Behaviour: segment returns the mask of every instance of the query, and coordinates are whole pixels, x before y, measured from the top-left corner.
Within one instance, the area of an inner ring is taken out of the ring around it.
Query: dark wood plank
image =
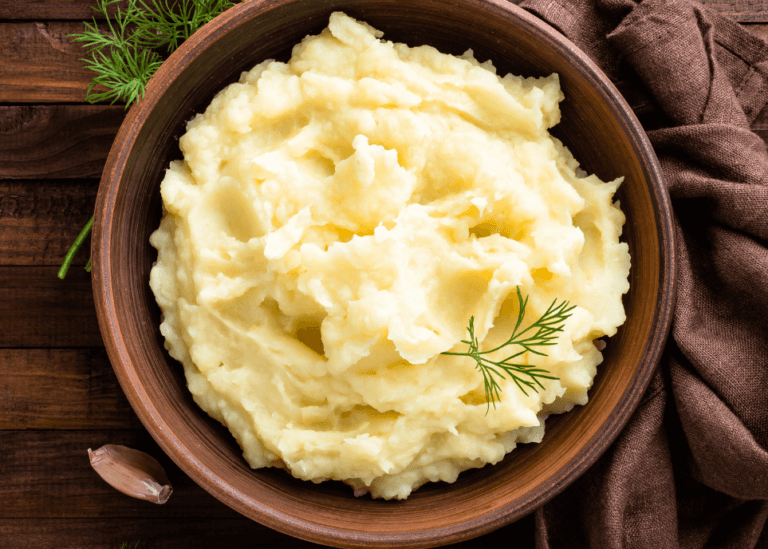
[[[10,22],[0,23],[0,50],[5,53],[0,59],[0,102],[21,103],[84,102],[86,88],[94,75],[83,66],[81,59],[85,54],[80,44],[74,42],[66,35],[82,32],[82,21],[55,21],[37,22]],[[768,0],[752,3],[741,1],[707,1],[705,3],[738,21],[762,23],[768,22]]]
[[[0,266],[18,265],[39,266],[44,265],[59,266],[82,227],[93,214],[96,194],[98,189],[98,180],[78,180],[0,181]],[[89,254],[87,245],[76,257],[78,265],[85,265]]]
[[[103,345],[95,313],[90,275],[81,267],[73,267],[64,281],[56,278],[57,267],[0,267],[0,348],[28,348],[51,347],[56,348],[79,347],[99,347]],[[88,250],[80,250],[87,255]]]
[[[43,430],[14,430],[0,431],[0,472],[0,518],[116,518],[121,517],[168,518],[172,517],[239,518],[239,514],[218,501],[189,479],[159,448],[146,431],[141,430],[87,430],[59,431]],[[107,443],[124,445],[144,451],[158,459],[166,471],[174,491],[167,504],[157,505],[126,496],[112,488],[91,469],[87,453],[88,448],[96,449]]]
[[[162,520],[176,518],[187,518],[190,526],[201,518],[240,519],[241,516],[214,498],[195,484],[168,459],[144,431],[93,431],[0,431],[0,445],[4,448],[0,461],[0,519],[32,519],[42,522],[46,519],[101,519],[94,524],[103,524],[103,519],[122,518],[127,523],[134,522],[144,527],[121,532],[119,542],[140,540],[147,541],[147,535],[152,536],[155,528],[140,519]],[[98,447],[106,443],[123,444],[146,452],[158,459],[164,468],[174,489],[168,503],[159,506],[122,495],[107,484],[90,468],[86,449]],[[483,537],[482,544],[474,547],[492,546],[506,540],[515,539],[521,548],[532,547],[532,517],[526,517],[521,521]],[[252,528],[255,534],[276,535],[271,531],[254,524]],[[79,524],[83,521],[60,521],[60,524]],[[14,521],[0,520],[0,524],[12,525]],[[254,539],[254,545],[260,546],[262,539]],[[0,525],[0,538],[3,531]]]
[[[34,103],[69,102],[84,102],[87,87],[93,76],[92,72],[85,69],[81,60],[85,53],[80,45],[66,35],[82,32],[82,23],[72,21],[0,23],[0,49],[6,54],[0,57],[0,102],[29,104]],[[737,16],[725,10],[717,2],[710,5],[740,21],[768,22],[768,12],[762,4],[748,4],[741,2],[733,4],[743,11]]]
[[[119,549],[126,543],[128,549],[199,549],[249,547],[272,548],[303,548],[322,547],[277,532],[243,517],[220,519],[198,518],[194,520],[141,518],[128,520],[122,519],[0,519],[0,537],[3,549]]]
[[[33,20],[40,21],[63,20],[80,20],[103,19],[102,15],[92,8],[97,5],[95,0],[0,0],[0,20]],[[113,14],[119,9],[125,9],[128,0],[124,0],[109,6],[108,13]],[[171,5],[180,0],[170,0]]]
[[[114,138],[125,116],[125,109],[121,106],[97,105],[32,105],[28,106],[0,106],[0,179],[65,178],[99,178]]]
[[[763,40],[768,42],[768,24],[747,23],[742,25],[746,29]]]
[[[4,380],[0,386],[0,429],[141,429],[141,424],[122,391],[103,347],[88,349],[0,349],[0,379]]]
[[[86,54],[80,44],[72,41],[67,35],[83,31],[83,22],[72,22],[44,22],[0,23],[0,50],[3,54],[0,58],[0,102],[24,103],[83,102],[89,84],[94,74],[85,68],[80,60]]]
[[[244,547],[263,548],[315,548],[324,547],[282,534],[245,518],[233,519],[151,519],[140,518],[131,520],[113,519],[0,519],[0,535],[5,549],[26,549],[32,547],[36,549],[118,549],[127,544],[127,549],[199,549]],[[513,546],[517,549],[530,549],[534,548],[533,529],[533,517],[529,516],[516,523],[480,538],[450,546],[456,549],[492,549]]]
[[[739,22],[768,22],[768,1],[764,0],[699,0],[704,4],[711,8],[715,9],[722,14],[732,18]]]
[[[17,0],[0,0],[0,19],[11,20],[82,20],[101,17],[91,8],[96,4],[94,0],[25,0],[21,2]],[[705,4],[741,22],[754,21],[768,21],[768,3],[764,0],[700,0]],[[123,1],[109,11],[114,12],[118,7],[123,8],[127,2]],[[517,4],[519,0],[512,0]]]
[[[93,8],[96,4],[95,0],[0,0],[0,19],[13,20],[35,20],[39,21],[54,20],[83,20],[102,17]],[[123,9],[127,2],[123,1],[109,8],[110,13],[114,13],[119,7]]]

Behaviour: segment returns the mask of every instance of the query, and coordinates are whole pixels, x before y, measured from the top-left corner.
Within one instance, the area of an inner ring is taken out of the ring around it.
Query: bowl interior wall
[[[432,532],[423,539],[436,539],[436,526],[449,533],[461,526],[464,538],[528,513],[540,495],[550,492],[574,471],[591,463],[624,421],[637,391],[643,390],[652,365],[645,364],[646,339],[653,333],[663,261],[656,223],[659,216],[646,182],[648,167],[616,105],[605,101],[604,85],[579,65],[580,53],[565,49],[525,20],[513,31],[508,9],[489,2],[456,5],[434,0],[411,2],[390,1],[254,2],[238,8],[243,15],[214,30],[203,29],[200,36],[172,57],[165,73],[153,82],[139,110],[153,108],[151,116],[131,129],[137,136],[116,165],[124,168],[112,186],[113,203],[103,215],[111,216],[108,267],[104,274],[111,280],[116,321],[126,351],[115,365],[127,394],[161,445],[193,478],[237,510],[271,526],[305,538],[334,543],[362,543],[378,533]],[[180,366],[165,353],[158,329],[160,315],[147,281],[156,254],[147,241],[160,220],[159,184],[170,160],[180,157],[177,140],[193,113],[202,111],[218,91],[256,63],[268,58],[287,60],[293,44],[325,27],[330,13],[339,9],[384,31],[386,39],[416,45],[429,44],[446,53],[460,54],[471,47],[479,60],[492,59],[499,72],[538,76],[558,72],[565,94],[562,122],[555,131],[587,169],[605,179],[626,177],[619,196],[628,219],[623,238],[629,243],[633,259],[630,293],[624,298],[629,320],[608,343],[606,358],[591,393],[590,404],[551,420],[543,443],[514,450],[501,464],[463,473],[453,485],[436,484],[423,487],[402,503],[352,498],[347,488],[339,484],[316,485],[299,481],[278,470],[250,470],[231,436],[192,403]]]

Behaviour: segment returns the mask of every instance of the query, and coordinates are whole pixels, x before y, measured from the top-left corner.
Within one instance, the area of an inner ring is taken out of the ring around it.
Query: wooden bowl
[[[561,491],[589,467],[614,440],[636,407],[658,362],[668,332],[674,298],[674,247],[670,204],[657,159],[635,116],[608,80],[586,56],[551,27],[504,0],[255,0],[236,6],[198,32],[170,57],[150,82],[145,98],[130,110],[111,150],[99,189],[92,245],[94,290],[99,322],[109,356],[122,386],[139,417],[162,448],[191,478],[228,506],[269,527],[310,541],[339,546],[433,546],[473,538],[520,518]],[[588,170],[606,180],[626,176],[618,196],[628,219],[623,233],[632,257],[631,288],[625,299],[628,321],[610,341],[586,406],[549,419],[543,443],[520,446],[499,464],[461,473],[457,482],[425,485],[403,502],[354,498],[349,488],[339,483],[316,484],[298,481],[280,469],[251,470],[230,434],[195,405],[186,387],[181,365],[168,357],[159,330],[160,314],[147,280],[156,253],[147,240],[161,219],[159,184],[171,159],[180,157],[177,141],[192,114],[203,110],[218,91],[264,58],[289,59],[292,45],[326,27],[330,13],[339,9],[384,31],[386,39],[416,45],[429,44],[446,53],[460,54],[471,47],[480,61],[491,59],[499,70],[533,77],[558,72],[566,98],[556,133]]]

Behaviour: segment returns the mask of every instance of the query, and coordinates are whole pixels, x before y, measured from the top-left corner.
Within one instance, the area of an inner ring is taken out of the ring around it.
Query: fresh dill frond
[[[83,59],[88,69],[96,73],[86,93],[86,100],[91,103],[109,101],[113,104],[119,101],[124,102],[126,109],[143,97],[148,82],[161,65],[165,58],[205,24],[235,4],[229,0],[193,0],[171,3],[167,0],[129,0],[123,11],[119,6],[112,17],[108,12],[110,7],[121,0],[98,0],[93,8],[106,19],[106,29],[100,29],[95,18],[90,23],[86,21],[84,33],[71,35],[74,42],[81,42],[86,49],[89,57]],[[108,91],[98,92],[94,91],[98,85],[106,87]]]
[[[97,73],[90,84],[86,96],[88,101],[92,103],[108,101],[113,104],[119,101],[124,101],[127,107],[137,102],[143,97],[147,83],[163,62],[158,53],[150,50],[141,49],[134,45],[122,50],[111,49],[107,54],[103,51],[94,51],[92,59],[85,59],[85,67]],[[98,93],[94,91],[97,85],[107,87],[106,91]]]
[[[149,2],[142,0],[134,0],[141,9],[136,11],[133,19],[136,29],[132,39],[139,45],[146,48],[156,49],[165,48],[169,53],[177,49],[179,45],[212,19],[236,4],[229,0],[194,0],[186,2],[173,2],[169,4],[168,0],[153,0]]]
[[[555,345],[559,332],[563,331],[565,321],[570,317],[575,307],[564,301],[558,304],[556,299],[540,318],[525,328],[521,329],[528,302],[528,295],[524,299],[518,286],[517,290],[518,304],[518,317],[512,334],[507,341],[492,349],[481,351],[480,344],[475,336],[474,317],[470,317],[468,326],[469,340],[461,340],[470,347],[466,352],[445,352],[441,354],[471,357],[476,363],[476,368],[483,376],[487,407],[486,413],[500,401],[500,386],[497,379],[510,378],[527,397],[526,388],[538,393],[538,389],[544,389],[541,379],[559,380],[544,368],[538,368],[533,365],[515,363],[514,359],[528,352],[541,356],[548,356],[537,348]],[[506,347],[516,345],[522,349],[499,361],[492,360],[486,356]]]
[[[143,97],[149,81],[162,64],[165,58],[205,24],[237,3],[229,0],[195,0],[170,2],[166,0],[128,0],[124,11],[118,7],[113,16],[109,12],[110,7],[122,0],[97,0],[93,9],[105,19],[101,30],[94,16],[92,22],[85,22],[83,33],[70,35],[74,42],[80,42],[87,51],[88,57],[83,59],[86,68],[96,73],[86,92],[86,100],[90,103],[109,102],[113,104],[124,101],[126,110]],[[74,256],[90,232],[94,218],[90,219],[70,248],[58,272],[58,277],[64,280]],[[85,268],[90,273],[91,262],[90,258]]]

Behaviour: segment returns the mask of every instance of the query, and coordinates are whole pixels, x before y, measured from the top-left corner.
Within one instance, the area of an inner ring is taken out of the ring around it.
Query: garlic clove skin
[[[150,501],[157,504],[165,504],[172,493],[172,488],[164,470],[157,460],[145,453],[125,446],[108,444],[94,451],[89,448],[88,453],[92,468],[109,484],[122,493],[135,498]]]

